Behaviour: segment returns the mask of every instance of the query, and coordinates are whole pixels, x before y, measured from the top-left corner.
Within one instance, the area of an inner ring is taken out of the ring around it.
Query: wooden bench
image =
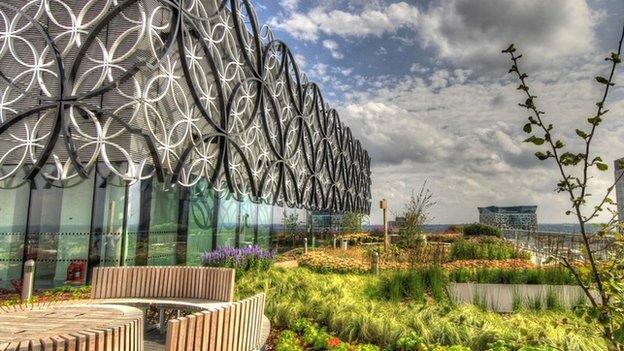
[[[206,310],[170,320],[167,325],[166,346],[165,351],[199,350],[206,351],[247,351],[258,350],[265,344],[270,326],[264,314],[265,295],[261,293],[254,296],[234,303],[230,305]]]
[[[199,308],[214,307],[210,304],[217,302],[232,302],[234,293],[235,270],[226,268],[200,267],[170,267],[148,266],[146,267],[98,267],[93,270],[91,298],[95,300],[102,300],[112,303],[131,303],[144,304],[152,301],[156,304],[176,303],[190,306],[194,304]]]
[[[148,266],[144,267],[97,267],[93,269],[91,300],[101,304],[120,304],[141,307],[146,312],[149,307],[157,307],[159,311],[159,317],[158,328],[163,332],[165,327],[165,309],[183,310],[188,311],[199,311],[229,305],[233,299],[234,291],[235,270],[226,268],[202,267],[187,267],[179,266],[173,267]]]

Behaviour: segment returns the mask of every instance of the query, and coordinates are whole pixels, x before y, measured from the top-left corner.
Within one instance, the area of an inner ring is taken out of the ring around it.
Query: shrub
[[[397,349],[401,351],[423,351],[427,349],[425,341],[422,337],[413,332],[408,335],[409,336],[401,337],[397,342]]]
[[[378,346],[371,344],[358,344],[352,349],[355,351],[380,351],[380,349]]]
[[[468,225],[463,227],[463,234],[466,236],[490,236],[501,237],[501,231],[499,228],[487,225],[480,223],[476,223]]]
[[[302,346],[298,344],[297,336],[294,332],[289,330],[285,330],[280,333],[277,339],[275,347],[275,351],[302,351],[304,350]]]
[[[255,270],[265,270],[271,267],[274,262],[275,256],[275,252],[265,250],[258,246],[251,246],[253,247],[243,248],[221,247],[214,251],[206,252],[202,255],[202,262],[203,266],[215,267],[234,268],[238,278],[244,271]]]
[[[464,260],[477,259],[496,260],[519,259],[529,259],[531,255],[518,249],[513,244],[497,239],[485,237],[479,237],[477,238],[472,238],[468,240],[462,239],[455,241],[451,246],[451,251],[450,255],[453,260]]]

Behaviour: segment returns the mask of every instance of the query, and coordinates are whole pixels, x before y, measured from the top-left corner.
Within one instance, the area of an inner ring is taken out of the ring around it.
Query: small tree
[[[342,234],[349,234],[362,232],[362,223],[364,216],[363,214],[354,212],[348,212],[343,214],[341,220],[341,230]]]
[[[285,211],[283,211],[283,220],[282,218],[283,226],[283,231],[286,238],[291,238],[292,242],[292,247],[294,247],[297,239],[299,235],[298,231],[300,224],[299,218],[299,214],[296,212],[289,214]]]
[[[579,224],[584,254],[589,267],[588,278],[583,273],[582,268],[574,264],[568,256],[555,254],[555,258],[559,260],[575,277],[578,285],[582,288],[591,304],[586,310],[587,316],[599,322],[612,350],[624,350],[624,264],[622,260],[622,239],[616,212],[610,205],[614,204],[610,197],[615,185],[610,186],[594,207],[588,208],[586,204],[589,197],[590,168],[595,167],[600,171],[608,171],[608,165],[591,150],[592,143],[597,137],[597,130],[608,111],[604,106],[611,87],[615,85],[613,80],[617,65],[621,63],[621,52],[624,33],[623,27],[617,51],[612,53],[605,60],[610,62],[610,73],[608,77],[598,76],[594,78],[604,89],[601,99],[596,104],[596,113],[587,120],[588,124],[587,129],[580,127],[574,131],[581,141],[581,152],[572,151],[564,142],[554,136],[555,129],[553,124],[546,122],[545,112],[538,108],[535,101],[538,97],[530,91],[527,81],[528,75],[519,69],[519,60],[523,55],[517,55],[513,44],[502,52],[510,55],[513,64],[509,72],[517,75],[520,84],[518,88],[526,95],[526,100],[518,105],[527,109],[531,114],[522,130],[531,135],[524,141],[546,148],[545,152],[537,151],[534,156],[543,161],[552,159],[560,176],[556,191],[567,194],[570,201],[570,209],[566,211],[566,215],[573,215]],[[606,257],[597,256],[597,249],[591,245],[592,240],[607,236],[613,240],[610,256]],[[610,218],[597,233],[587,232],[586,225],[605,210],[610,213]],[[591,292],[597,291],[597,299]]]
[[[430,212],[436,203],[433,199],[433,193],[426,187],[427,181],[424,181],[417,194],[413,189],[412,191],[410,199],[404,206],[402,217],[404,217],[404,223],[399,228],[399,236],[403,245],[408,246],[412,246],[421,244],[425,242],[422,226],[433,218]]]

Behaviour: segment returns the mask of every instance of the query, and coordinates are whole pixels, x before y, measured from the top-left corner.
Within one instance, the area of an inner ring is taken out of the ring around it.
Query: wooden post
[[[307,253],[308,251],[308,242],[307,238],[308,237],[304,238],[304,253]]]
[[[387,210],[388,206],[387,201],[386,199],[382,199],[380,202],[380,208],[382,209],[383,213],[384,236],[384,249],[387,250],[389,245],[388,229]]]
[[[32,296],[34,281],[35,271],[34,273],[35,264],[34,260],[30,259],[25,262],[24,266],[24,270],[22,282],[22,290],[21,297],[22,301],[28,301]]]
[[[371,272],[376,275],[379,274],[379,253],[376,251],[375,250],[372,254],[371,267]]]

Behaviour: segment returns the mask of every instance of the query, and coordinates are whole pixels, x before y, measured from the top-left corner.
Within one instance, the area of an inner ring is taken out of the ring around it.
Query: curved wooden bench
[[[145,308],[153,306],[159,308],[159,318],[158,327],[162,332],[165,327],[165,320],[164,309],[195,311],[221,307],[230,304],[233,299],[234,291],[235,270],[226,268],[202,267],[187,267],[148,266],[144,267],[96,267],[93,271],[91,299],[97,303],[104,304],[118,304],[134,306]]]
[[[218,351],[250,351],[260,349],[266,341],[270,325],[264,314],[265,295],[261,293],[251,297],[225,306],[194,313],[186,316],[170,320],[167,325],[166,346],[165,351],[187,350]]]
[[[116,300],[141,299],[157,299],[163,302],[169,299],[175,301],[182,299],[188,299],[205,303],[210,301],[219,302],[232,302],[234,293],[235,270],[226,268],[200,267],[170,267],[148,266],[146,267],[96,267],[93,271],[91,299],[106,300],[112,303]]]

